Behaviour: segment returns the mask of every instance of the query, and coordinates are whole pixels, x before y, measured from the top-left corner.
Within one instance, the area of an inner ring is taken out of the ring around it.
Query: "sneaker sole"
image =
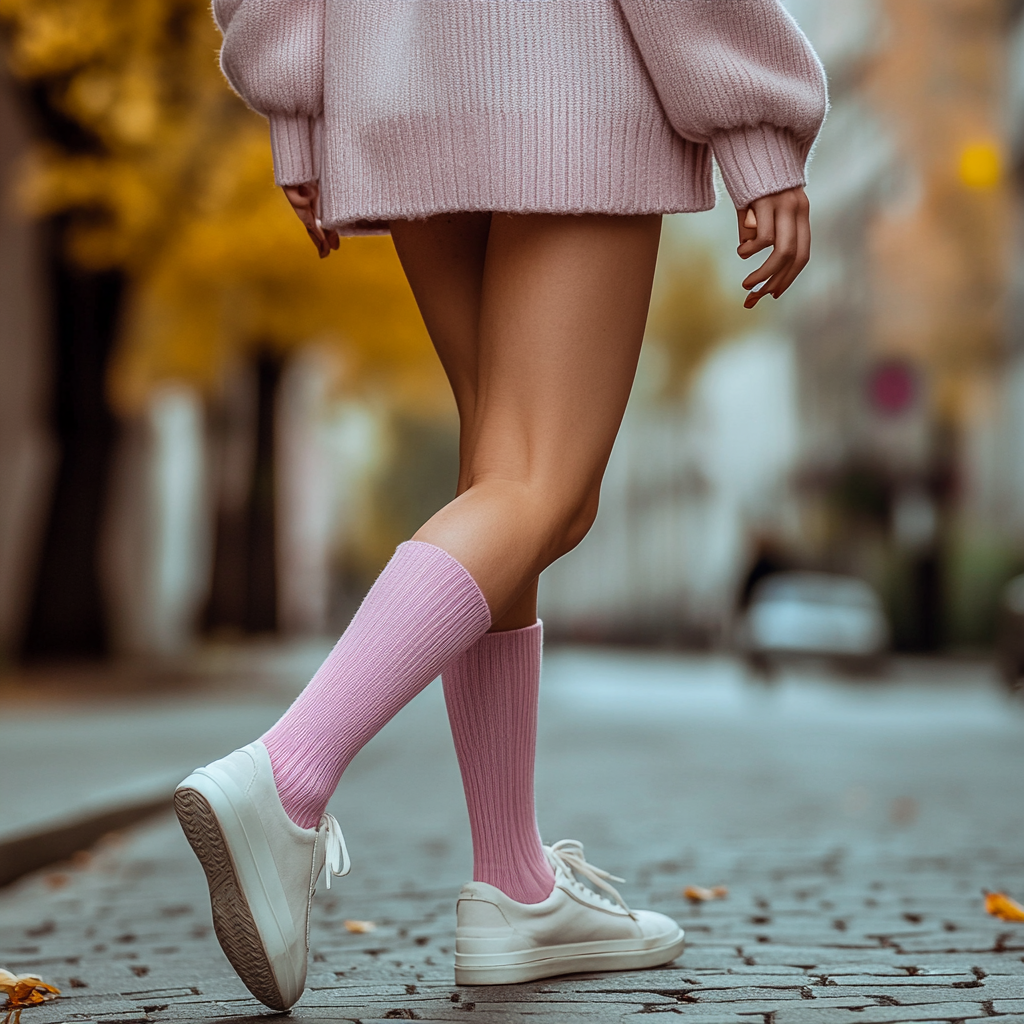
[[[220,944],[231,965],[253,996],[272,1009],[284,1011],[290,1007],[280,990],[238,875],[220,824],[209,802],[198,790],[179,787],[174,796],[174,808],[184,833],[205,872],[209,888],[214,928]]]
[[[593,950],[593,943],[586,943],[587,951],[576,954],[561,952],[555,957],[543,957],[543,947],[530,953],[538,958],[522,963],[480,966],[455,965],[455,984],[468,986],[516,984],[560,975],[599,971],[616,971],[646,969],[672,963],[682,952],[685,944],[683,930],[679,929],[678,934],[668,942],[656,947],[632,951],[618,950],[603,952]]]

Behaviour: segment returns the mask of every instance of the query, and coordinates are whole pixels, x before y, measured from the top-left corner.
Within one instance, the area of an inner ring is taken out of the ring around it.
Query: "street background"
[[[9,662],[115,658],[173,662],[209,640],[337,635],[390,552],[451,496],[456,476],[456,411],[388,238],[351,239],[321,264],[272,180],[265,124],[227,89],[211,56],[219,41],[204,0],[168,0],[126,7],[99,0],[6,0],[0,12],[5,62],[0,93],[0,475],[0,649]],[[851,575],[868,583],[882,604],[896,651],[993,650],[1006,583],[1024,568],[1024,339],[1020,168],[1024,159],[1024,15],[1013,0],[788,0],[829,70],[831,110],[810,167],[814,260],[784,300],[744,312],[734,213],[726,197],[712,213],[667,218],[644,355],[591,536],[545,575],[540,600],[549,638],[710,648],[729,647],[745,582],[757,564]]]
[[[592,861],[630,879],[625,898],[678,916],[691,943],[672,969],[477,992],[451,986],[452,900],[470,867],[465,811],[436,683],[359,755],[335,802],[357,869],[317,903],[310,985],[296,1019],[610,1019],[657,1011],[731,1022],[1024,1020],[1024,927],[984,915],[982,889],[1024,897],[1024,710],[1024,6],[1017,0],[785,0],[827,66],[832,108],[809,170],[815,258],[784,300],[743,312],[732,207],[666,221],[644,353],[591,535],[543,576],[540,598],[547,645],[538,765],[539,819],[546,839],[579,838]],[[273,182],[266,125],[227,89],[213,58],[219,41],[205,0],[0,0],[0,883],[0,968],[41,974],[64,990],[61,1000],[25,1011],[25,1022],[247,1019],[258,1012],[215,947],[199,870],[169,816],[145,817],[190,769],[258,736],[308,680],[391,552],[452,495],[458,465],[454,407],[388,238],[351,239],[321,264]],[[728,886],[727,899],[693,906],[680,895],[685,884]],[[374,920],[376,931],[350,934],[344,919]]]
[[[1020,891],[1024,884],[1023,709],[1007,699],[989,669],[904,661],[868,687],[813,670],[789,672],[768,689],[732,659],[571,647],[552,649],[546,663],[538,757],[538,814],[545,839],[580,838],[591,861],[629,879],[620,889],[630,903],[671,913],[687,928],[689,945],[677,964],[664,970],[568,979],[497,989],[456,988],[453,983],[454,898],[471,865],[467,823],[439,685],[433,684],[359,754],[330,807],[345,829],[354,872],[316,898],[309,990],[291,1014],[296,1020],[462,1019],[471,1006],[484,1020],[619,1020],[640,1012],[680,1013],[707,1022],[882,1022],[972,1019],[1024,1020],[1024,928],[985,915],[982,889]],[[253,1020],[263,1011],[235,978],[212,938],[204,877],[170,814],[104,842],[92,856],[27,877],[0,894],[0,958],[11,970],[38,970],[67,997],[25,1013],[40,1021]],[[187,769],[268,724],[301,682],[295,671],[281,671],[247,706],[230,699],[232,683],[210,681],[203,693],[131,703],[110,696],[89,710],[107,719],[104,745],[90,754],[90,771],[117,780],[127,767]],[[47,732],[67,734],[61,713],[27,699],[0,728],[0,764],[5,776]],[[681,896],[685,885],[728,886],[726,899],[695,906]],[[49,761],[78,769],[82,749],[74,744]],[[373,920],[375,931],[350,935],[343,920]],[[186,714],[194,725],[185,739],[179,725]]]

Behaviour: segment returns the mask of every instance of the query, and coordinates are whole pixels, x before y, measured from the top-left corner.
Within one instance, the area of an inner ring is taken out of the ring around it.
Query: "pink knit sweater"
[[[824,74],[813,49],[778,0],[213,0],[214,15],[225,36],[221,60],[225,74],[243,99],[269,118],[277,182],[284,185],[320,179],[323,223],[349,233],[386,229],[385,221],[472,210],[624,214],[696,211],[713,207],[712,152],[736,207],[743,208],[756,198],[804,183],[807,157],[827,109]]]

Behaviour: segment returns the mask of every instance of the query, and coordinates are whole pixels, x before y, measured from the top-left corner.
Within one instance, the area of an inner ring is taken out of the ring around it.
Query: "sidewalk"
[[[169,804],[174,786],[192,767],[218,757],[224,748],[247,742],[274,720],[314,671],[330,645],[318,643],[207,649],[184,663],[156,670],[127,666],[40,670],[0,680],[0,886],[24,871],[69,855],[113,828],[121,828]]]
[[[359,755],[333,804],[352,850],[354,873],[315,901],[309,989],[292,1013],[294,1021],[458,1020],[505,1021],[620,1021],[641,1013],[671,1013],[709,1024],[814,1024],[969,1020],[990,1017],[1024,1022],[1024,925],[1004,924],[982,913],[980,889],[1003,889],[1024,898],[1024,710],[1010,706],[980,668],[962,665],[900,664],[889,682],[840,683],[794,674],[770,691],[747,683],[729,660],[556,648],[547,662],[539,755],[539,810],[546,838],[581,838],[591,861],[629,879],[622,893],[632,905],[662,910],[683,922],[690,944],[677,964],[665,970],[575,977],[506,988],[457,988],[452,984],[453,902],[471,862],[458,776],[436,683]],[[39,974],[64,990],[65,998],[25,1011],[22,1023],[251,1020],[266,1015],[231,972],[212,935],[202,875],[170,815],[131,830],[76,864],[35,874],[0,892],[0,967]],[[154,751],[157,734],[177,756],[203,760],[253,735],[288,699],[285,684],[248,702],[205,699],[172,712],[167,702],[122,714],[138,750]],[[680,894],[684,885],[722,883],[731,889],[725,900],[691,907]],[[112,730],[89,756],[97,763],[103,750],[130,768]],[[350,934],[345,919],[372,920],[374,932]]]

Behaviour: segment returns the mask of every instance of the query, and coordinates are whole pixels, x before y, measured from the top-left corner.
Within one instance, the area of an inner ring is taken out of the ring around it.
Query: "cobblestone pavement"
[[[359,756],[332,807],[344,826],[355,864],[354,873],[315,901],[308,990],[291,1015],[300,1021],[618,1021],[653,1012],[692,1018],[702,1024],[880,1024],[981,1019],[1024,1022],[1024,928],[984,915],[980,890],[1001,888],[1024,898],[1024,711],[1003,701],[981,671],[969,666],[899,664],[888,681],[839,682],[792,674],[771,690],[748,684],[729,661],[567,650],[553,652],[546,674],[538,779],[541,825],[548,837],[583,839],[590,861],[628,877],[626,900],[677,916],[690,943],[676,965],[653,971],[575,976],[513,987],[457,988],[452,980],[453,898],[470,862],[465,820],[439,692],[432,686]],[[202,875],[170,817],[134,829],[69,866],[25,879],[0,893],[0,967],[39,974],[65,990],[63,999],[26,1011],[22,1022],[252,1021],[268,1015],[235,978],[213,939]],[[727,899],[693,906],[680,893],[689,884],[729,886]],[[372,932],[351,934],[346,919],[375,921]]]

